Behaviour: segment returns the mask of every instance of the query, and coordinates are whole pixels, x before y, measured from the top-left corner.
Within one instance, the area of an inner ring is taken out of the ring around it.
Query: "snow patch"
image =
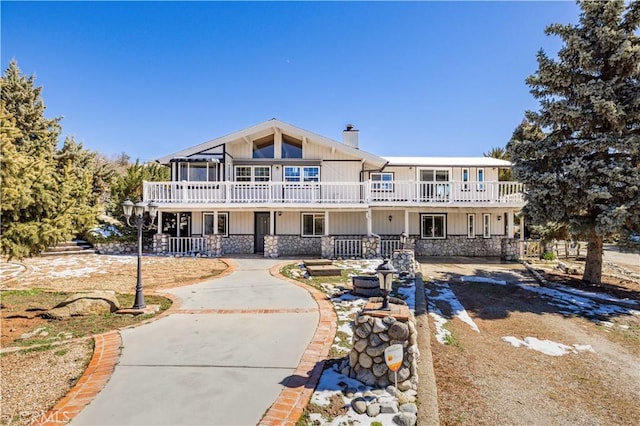
[[[523,341],[513,336],[506,336],[501,339],[515,347],[525,347],[529,349],[535,350],[544,354],[552,356],[561,356],[570,353],[576,353],[586,351],[595,352],[590,345],[585,345],[575,344],[571,346],[547,340],[543,340],[533,337],[525,337]]]

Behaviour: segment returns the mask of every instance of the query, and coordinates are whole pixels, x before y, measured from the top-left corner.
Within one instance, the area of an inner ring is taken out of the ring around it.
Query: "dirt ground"
[[[429,276],[434,281],[446,282],[479,329],[475,331],[466,323],[455,317],[448,303],[436,303],[448,319],[444,327],[452,334],[445,345],[431,337],[441,425],[521,424],[623,425],[635,424],[640,416],[640,333],[640,312],[596,318],[568,314],[538,294],[513,285],[504,286],[475,282],[460,282],[459,277],[473,275],[502,280],[515,284],[536,285],[519,264],[480,263],[473,259],[458,259],[454,262],[432,259],[421,264],[428,288]],[[515,347],[503,340],[507,335],[522,340],[529,337],[570,345],[589,345],[591,349],[570,351],[562,356],[553,356],[525,347]],[[638,300],[639,283],[629,280],[613,281],[608,282],[628,297]]]
[[[111,290],[121,294],[134,294],[137,274],[137,260],[136,256],[73,255],[69,256],[30,258],[20,262],[24,267],[15,277],[3,273],[3,279],[0,283],[0,289],[41,289],[51,291],[70,292],[88,290]],[[151,294],[156,290],[190,284],[216,276],[226,269],[227,265],[219,259],[143,256],[142,261],[143,288],[146,294]],[[3,305],[0,311],[2,322],[2,346],[5,347],[22,334],[45,325],[49,322],[41,317],[42,312],[54,306],[28,306],[12,307]]]

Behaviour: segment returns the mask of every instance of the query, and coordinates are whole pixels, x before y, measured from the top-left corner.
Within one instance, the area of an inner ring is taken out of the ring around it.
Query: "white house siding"
[[[362,166],[360,161],[325,161],[322,162],[321,169],[321,180],[324,182],[360,182],[360,173]]]
[[[367,235],[367,228],[366,211],[355,211],[353,212],[331,212],[329,216],[329,230],[332,235]]]
[[[248,234],[253,235],[254,231],[254,211],[231,211],[229,217],[229,234]]]

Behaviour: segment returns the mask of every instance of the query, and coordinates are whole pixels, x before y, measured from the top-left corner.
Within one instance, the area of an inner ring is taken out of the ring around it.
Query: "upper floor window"
[[[179,181],[216,181],[217,177],[218,163],[179,163],[178,178]]]
[[[318,166],[298,167],[300,166],[288,166],[284,168],[284,176],[285,182],[319,182],[320,178],[320,170]]]
[[[393,173],[372,173],[371,176],[372,185],[372,189],[378,191],[393,191],[393,183],[394,177]]]
[[[477,171],[477,183],[478,181],[477,189],[480,191],[484,191],[485,187],[484,185],[485,177],[484,169],[482,168],[478,168]]]
[[[240,182],[269,182],[271,179],[271,168],[268,166],[235,166],[235,181]]]
[[[292,158],[301,159],[303,158],[302,147],[302,141],[298,140],[287,135],[282,134],[281,158]]]
[[[468,183],[470,179],[469,170],[468,168],[463,168],[462,171],[462,180],[463,184],[462,186],[462,190],[466,191],[469,190],[469,186]]]
[[[253,158],[274,158],[274,135],[270,135],[253,141]]]

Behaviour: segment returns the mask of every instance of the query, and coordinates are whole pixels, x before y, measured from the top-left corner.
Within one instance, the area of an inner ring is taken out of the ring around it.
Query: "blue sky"
[[[14,57],[23,73],[36,76],[36,84],[42,87],[48,117],[63,116],[63,135],[73,136],[88,148],[110,155],[126,152],[133,158],[148,160],[245,128],[273,117],[339,141],[345,124],[353,122],[360,131],[360,149],[384,156],[478,156],[495,146],[504,146],[526,110],[538,107],[523,80],[537,69],[535,54],[541,47],[552,56],[561,47],[558,39],[544,35],[544,28],[551,23],[578,23],[579,9],[574,2],[256,2],[11,2],[1,1],[1,58],[3,71]]]

